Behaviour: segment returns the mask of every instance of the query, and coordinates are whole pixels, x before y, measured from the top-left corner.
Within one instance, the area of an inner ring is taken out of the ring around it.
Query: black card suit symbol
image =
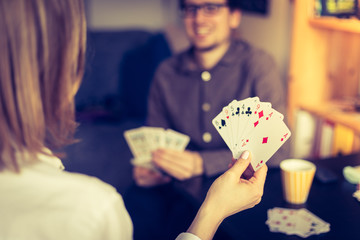
[[[252,112],[249,106],[246,112],[245,112],[248,116],[252,114]]]
[[[226,126],[226,121],[222,119],[221,122],[221,124],[223,127]]]

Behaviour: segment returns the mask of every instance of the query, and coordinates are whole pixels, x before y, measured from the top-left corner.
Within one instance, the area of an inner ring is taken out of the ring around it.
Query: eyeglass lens
[[[199,10],[201,10],[203,15],[210,16],[215,15],[219,10],[221,7],[225,7],[228,5],[224,4],[206,3],[205,4],[199,5],[185,5],[182,10],[184,16],[187,17],[192,17],[196,15]]]

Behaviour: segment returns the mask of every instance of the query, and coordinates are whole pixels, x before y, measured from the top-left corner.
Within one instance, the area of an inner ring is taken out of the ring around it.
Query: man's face
[[[232,30],[233,29],[237,28],[240,22],[240,11],[230,11],[226,4],[227,0],[185,0],[186,10],[183,11],[183,18],[186,31],[189,39],[196,49],[202,51],[208,51],[223,45],[229,43]]]

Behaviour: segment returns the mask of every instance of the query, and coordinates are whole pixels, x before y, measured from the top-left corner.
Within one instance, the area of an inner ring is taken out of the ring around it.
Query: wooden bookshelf
[[[333,102],[331,103],[327,103],[316,105],[302,104],[300,107],[301,110],[304,110],[310,113],[314,116],[334,123],[340,124],[349,128],[353,130],[356,135],[360,135],[360,113],[353,110],[348,106],[340,103]]]
[[[360,34],[360,20],[354,18],[352,19],[341,19],[333,17],[313,17],[308,20],[310,25],[317,28],[321,28],[330,30],[341,31]]]
[[[338,100],[356,98],[360,95],[360,20],[356,19],[340,19],[333,17],[317,17],[311,15],[311,6],[314,6],[314,0],[295,0],[293,8],[294,11],[290,55],[290,60],[288,76],[288,110],[287,114],[291,131],[296,132],[295,126],[299,127],[296,123],[297,110],[304,110],[319,118],[329,120],[335,124],[339,124],[353,130],[355,135],[360,136],[360,114],[353,111],[346,110],[335,103]]]

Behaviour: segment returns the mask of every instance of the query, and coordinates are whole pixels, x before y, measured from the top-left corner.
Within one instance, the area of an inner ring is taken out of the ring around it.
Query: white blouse
[[[0,173],[0,240],[26,240],[30,239],[63,240],[80,240],[104,239],[111,240],[121,240],[133,239],[133,226],[129,215],[126,209],[122,198],[113,187],[96,178],[80,174],[62,171],[63,167],[58,158],[41,155],[38,162],[34,164],[23,164],[20,174],[15,173],[5,170]]]

